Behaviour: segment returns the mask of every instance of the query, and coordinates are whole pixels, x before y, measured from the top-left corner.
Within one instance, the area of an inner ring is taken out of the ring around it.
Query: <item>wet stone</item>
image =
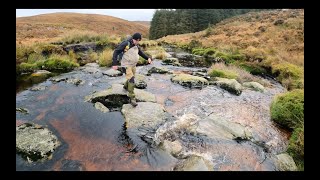
[[[36,124],[30,123],[25,123],[15,128],[17,129],[16,130],[16,152],[21,154],[23,158],[24,158],[29,161],[33,161],[49,159],[51,155],[60,144],[57,137],[49,130],[48,129]]]

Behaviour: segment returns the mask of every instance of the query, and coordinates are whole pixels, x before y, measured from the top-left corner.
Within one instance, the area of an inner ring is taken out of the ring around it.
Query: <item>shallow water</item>
[[[79,69],[59,76],[86,80],[84,84],[78,86],[64,82],[53,83],[49,79],[37,85],[48,86],[44,91],[35,91],[25,90],[16,94],[16,107],[22,107],[30,110],[28,115],[16,111],[16,125],[30,121],[47,127],[56,135],[62,143],[52,155],[52,159],[42,162],[27,163],[18,153],[16,157],[16,170],[37,170],[78,171],[141,170],[145,171],[154,170],[172,170],[174,166],[179,160],[155,146],[132,135],[128,136],[124,123],[124,118],[119,111],[104,113],[94,108],[92,103],[84,102],[84,97],[94,92],[110,88],[111,84],[120,82],[124,75],[119,77],[108,77],[100,72],[92,74]],[[193,113],[203,119],[212,114],[247,127],[253,130],[255,137],[269,146],[267,151],[262,147],[249,141],[239,142],[232,140],[209,139],[200,135],[196,136],[188,133],[181,134],[179,137],[184,146],[189,149],[184,154],[199,154],[214,163],[214,170],[222,171],[229,170],[275,170],[273,164],[267,157],[268,153],[275,154],[285,151],[288,141],[288,134],[277,127],[270,121],[270,113],[269,109],[272,98],[279,93],[284,92],[284,88],[276,82],[270,81],[271,85],[265,93],[245,89],[240,96],[235,96],[216,86],[208,86],[201,89],[190,89],[174,84],[170,80],[171,74],[152,74],[146,77],[147,86],[145,90],[154,94],[158,103],[163,105],[169,113],[177,117],[187,113]],[[178,67],[170,66],[164,66],[176,73],[186,73],[205,68]],[[137,67],[137,73],[144,74],[153,66],[159,67],[163,66],[160,61],[156,61],[151,65]],[[136,143],[139,145],[140,149],[135,149]],[[97,68],[103,71],[107,68]]]

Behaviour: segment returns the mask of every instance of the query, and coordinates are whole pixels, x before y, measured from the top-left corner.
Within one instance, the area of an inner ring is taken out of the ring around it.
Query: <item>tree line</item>
[[[246,13],[252,11],[258,11],[262,9],[175,9],[177,10],[169,9],[162,9],[160,10],[156,10],[151,21],[150,26],[149,39],[157,39],[169,35],[189,33],[197,32],[205,29],[212,25],[217,23],[224,19],[234,16]]]

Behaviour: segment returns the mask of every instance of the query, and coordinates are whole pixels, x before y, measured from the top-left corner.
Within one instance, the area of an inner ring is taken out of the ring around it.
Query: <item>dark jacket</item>
[[[133,42],[132,38],[130,38],[122,42],[118,45],[114,51],[112,61],[112,66],[116,66],[120,65],[120,61],[124,52],[125,47],[128,45],[128,41],[129,43],[129,48],[133,47],[134,46],[135,46]],[[141,49],[138,45],[139,52],[137,53],[146,60],[149,58]],[[118,57],[120,54],[120,58],[118,61]]]

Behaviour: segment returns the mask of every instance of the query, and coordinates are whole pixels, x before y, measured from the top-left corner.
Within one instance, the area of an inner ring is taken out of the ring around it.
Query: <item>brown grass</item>
[[[132,21],[132,22],[140,24],[148,28],[150,28],[150,23],[152,22],[148,21]]]
[[[144,52],[151,55],[153,57],[151,58],[159,59],[163,60],[164,59],[167,57],[166,53],[163,47],[159,46],[149,46],[148,50]]]
[[[148,33],[149,29],[146,25],[142,25],[138,23],[133,22],[110,16],[104,15],[89,14],[71,13],[53,13],[51,14],[47,14],[28,17],[22,17],[16,18],[16,39],[17,43],[29,43],[49,41],[59,39],[64,34],[72,30],[87,31],[92,31],[100,34],[104,34],[120,36],[124,35],[131,34],[138,32],[142,33],[144,37],[148,37]]]
[[[179,44],[187,44],[193,39],[201,42],[204,47],[213,47],[219,50],[224,49],[227,47],[235,47],[241,50],[240,52],[245,54],[249,52],[249,54],[252,53],[252,48],[254,48],[257,53],[266,52],[265,57],[274,57],[286,62],[294,64],[298,66],[304,66],[304,10],[298,9],[299,10],[277,11],[267,11],[250,13],[227,19],[217,24],[211,31],[211,35],[206,37],[206,30],[198,32],[178,35],[171,35],[158,39],[158,41]],[[273,22],[279,19],[283,19],[285,23],[275,26]]]
[[[110,67],[112,65],[112,61],[113,51],[110,49],[106,49],[99,55],[99,59],[98,62],[100,66],[105,66]]]

